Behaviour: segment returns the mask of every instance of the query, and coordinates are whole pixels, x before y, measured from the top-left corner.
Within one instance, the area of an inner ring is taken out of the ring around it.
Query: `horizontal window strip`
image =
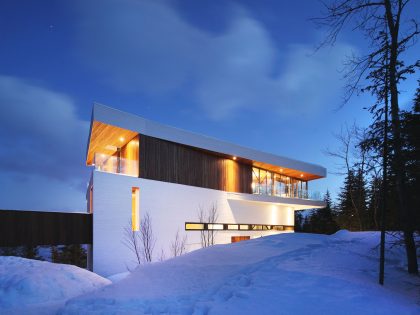
[[[294,226],[282,225],[253,224],[243,224],[221,223],[214,223],[192,222],[185,222],[185,231],[192,231],[213,230],[218,231],[216,230],[243,231],[267,231],[271,230],[278,231],[294,231]]]
[[[204,230],[205,228],[204,229],[204,224],[202,223],[186,223],[185,225],[185,229],[188,230]]]

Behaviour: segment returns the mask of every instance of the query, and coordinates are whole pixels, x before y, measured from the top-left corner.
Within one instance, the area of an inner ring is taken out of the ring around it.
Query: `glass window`
[[[219,223],[207,223],[185,222],[185,230],[224,230],[226,226],[226,230],[240,230],[247,231],[251,230],[258,231],[266,231],[270,230],[281,231],[293,231],[295,226],[273,225],[251,224],[241,224]]]
[[[139,201],[140,197],[139,192],[139,188],[137,187],[132,187],[132,220],[131,218],[132,224],[132,230],[135,231],[139,231],[140,220],[139,217]]]
[[[186,223],[185,225],[185,229],[188,230],[204,230],[204,224],[202,223]]]
[[[223,224],[213,224],[209,223],[208,226],[208,230],[223,230]]]
[[[252,170],[252,190],[253,194],[257,194],[261,193],[259,191],[259,169],[254,167]]]
[[[253,167],[252,172],[252,192],[255,194],[261,194],[268,195],[291,198],[308,198],[308,185],[307,181],[303,181],[298,179],[276,173],[266,170],[255,167]]]
[[[273,195],[273,173],[267,171],[266,174],[266,194],[269,195]]]
[[[267,171],[260,169],[260,176],[259,180],[260,192],[258,193],[262,194],[267,195]]]

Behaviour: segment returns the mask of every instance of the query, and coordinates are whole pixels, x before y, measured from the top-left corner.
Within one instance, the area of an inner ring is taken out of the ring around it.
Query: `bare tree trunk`
[[[346,75],[348,79],[346,102],[355,92],[360,90],[360,84],[367,74],[371,84],[364,87],[361,91],[369,91],[376,95],[378,102],[383,98],[383,85],[386,79],[389,85],[390,103],[391,132],[393,140],[393,158],[391,166],[395,175],[395,181],[398,210],[403,231],[406,249],[408,272],[412,274],[418,274],[418,266],[416,254],[416,247],[413,236],[414,230],[413,210],[407,206],[407,182],[403,152],[403,142],[401,136],[400,111],[398,101],[399,94],[398,85],[400,81],[405,79],[407,75],[412,74],[420,67],[420,60],[416,60],[407,66],[399,56],[408,50],[420,34],[419,23],[415,17],[408,20],[402,20],[402,11],[407,11],[410,0],[336,0],[330,4],[324,3],[328,11],[323,18],[313,19],[320,25],[329,25],[330,30],[323,44],[328,43],[333,44],[336,40],[344,25],[352,23],[354,27],[353,30],[359,30],[369,39],[372,48],[370,52],[360,58],[350,59],[350,68]],[[386,74],[378,72],[378,66],[385,53],[390,55]],[[371,113],[380,114],[380,109],[375,105],[370,107]],[[389,36],[389,41],[383,41],[385,36]],[[407,27],[400,31],[403,26]]]
[[[416,254],[416,247],[414,242],[412,221],[413,215],[406,205],[405,192],[404,160],[402,154],[402,149],[401,132],[399,112],[397,72],[399,26],[402,7],[402,0],[399,1],[399,6],[397,14],[393,14],[390,0],[385,0],[386,15],[388,27],[391,38],[390,52],[389,71],[389,80],[391,100],[391,119],[393,138],[394,159],[393,163],[396,179],[396,188],[403,229],[408,267],[408,272],[412,274],[418,274],[418,266]]]
[[[216,232],[212,227],[212,225],[216,223],[218,218],[218,212],[217,205],[213,204],[207,212],[200,205],[198,213],[198,218],[200,223],[203,223],[204,227],[208,227],[200,231],[201,233],[201,246],[204,248],[215,244],[215,238]]]
[[[186,252],[186,247],[187,237],[185,234],[183,238],[181,238],[179,234],[179,230],[178,230],[175,237],[174,241],[171,244],[171,252],[173,257],[181,256],[182,255]]]
[[[132,226],[132,220],[130,219],[127,224],[127,225],[124,229],[124,237],[122,243],[134,253],[136,258],[136,261],[140,266],[141,262],[141,253],[140,242],[141,244],[140,236],[137,231],[133,231]]]
[[[385,78],[385,93],[384,95],[385,109],[384,113],[385,117],[384,121],[383,142],[383,173],[382,184],[383,188],[382,197],[382,204],[380,226],[381,226],[380,247],[380,255],[379,282],[382,286],[384,283],[384,278],[385,256],[385,235],[386,227],[385,220],[386,218],[385,213],[387,206],[387,200],[388,184],[387,180],[388,154],[388,123],[389,101],[388,97],[389,93],[388,88],[388,75]],[[386,58],[386,64],[388,61]]]
[[[153,236],[152,222],[151,218],[148,212],[146,212],[144,216],[140,225],[140,238],[142,245],[142,253],[143,257],[146,262],[151,262],[153,258],[153,253],[156,241],[154,235]]]

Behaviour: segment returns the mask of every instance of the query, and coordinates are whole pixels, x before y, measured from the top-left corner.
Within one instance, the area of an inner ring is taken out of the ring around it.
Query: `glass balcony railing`
[[[313,200],[322,200],[321,194],[317,191],[312,191],[305,189],[297,189],[293,190],[288,187],[275,187],[263,185],[257,185],[253,184],[253,194],[267,195],[285,198],[295,198]]]
[[[109,155],[101,153],[95,153],[94,158],[94,162],[95,170],[111,173],[119,174],[123,174],[137,177],[139,173],[139,161],[125,158],[115,155]]]

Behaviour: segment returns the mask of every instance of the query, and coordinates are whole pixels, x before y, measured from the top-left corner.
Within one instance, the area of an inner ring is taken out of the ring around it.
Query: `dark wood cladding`
[[[192,147],[163,140],[148,136],[140,135],[140,177],[142,178],[214,189],[231,192],[252,193],[251,185],[252,181],[252,166],[247,164],[241,163],[216,153],[202,150]]]
[[[31,211],[5,210],[0,210],[0,246],[19,246],[26,245],[30,246],[41,245],[57,245],[80,244],[92,244],[92,215],[87,213],[69,213],[53,212]]]

